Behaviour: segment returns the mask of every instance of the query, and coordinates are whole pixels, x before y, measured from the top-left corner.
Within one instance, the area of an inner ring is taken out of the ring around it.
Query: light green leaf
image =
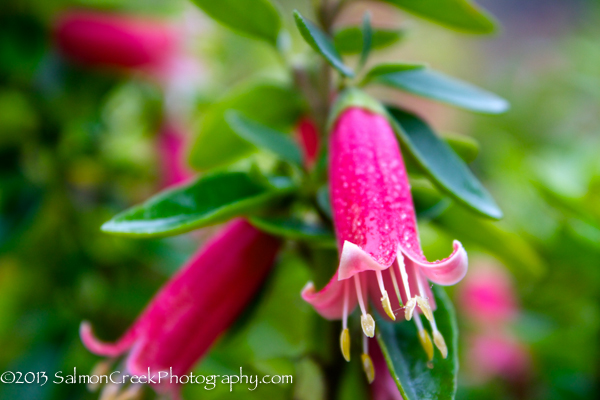
[[[208,109],[205,113],[190,154],[190,165],[199,170],[206,170],[218,166],[226,165],[239,159],[255,150],[254,146],[239,137],[231,128],[225,119],[225,112],[231,109],[237,110],[252,117],[256,121],[277,129],[286,130],[296,123],[303,110],[303,104],[300,97],[295,90],[281,84],[261,82],[243,86],[231,93]]]
[[[391,376],[393,377],[404,400],[418,400],[425,399],[448,400],[454,399],[457,387],[458,359],[458,331],[454,309],[450,301],[442,288],[435,285],[433,291],[437,308],[434,314],[437,326],[444,339],[448,349],[448,355],[445,360],[436,348],[433,360],[429,363],[424,350],[420,344],[415,324],[406,322],[390,322],[376,314],[377,339],[387,363]]]
[[[501,97],[472,85],[454,78],[449,77],[441,73],[428,69],[417,69],[381,75],[372,81],[417,95],[453,105],[469,110],[483,113],[496,114],[503,113],[509,109],[509,103]]]
[[[372,46],[373,32],[371,24],[371,17],[370,12],[366,11],[363,17],[362,29],[363,37],[363,42],[361,54],[359,62],[359,70],[363,67],[367,60],[371,50]]]
[[[242,172],[225,172],[206,175],[189,184],[162,192],[142,204],[120,213],[101,227],[104,232],[125,236],[140,237],[148,237],[174,235],[221,222],[239,215],[247,215],[262,207],[266,207],[275,200],[292,192],[294,188],[290,180],[282,177],[276,177],[268,180],[254,177]]]
[[[331,247],[335,248],[336,245],[335,238],[331,230],[319,225],[309,224],[301,220],[294,218],[287,218],[273,217],[269,218],[259,217],[250,217],[249,222],[259,229],[276,236],[279,236],[294,240],[299,240],[318,243],[320,247]]]
[[[282,159],[298,166],[302,166],[302,155],[301,151],[295,142],[287,135],[246,117],[238,112],[231,110],[226,113],[226,119],[230,126],[239,136],[258,147],[266,149],[277,155]]]
[[[246,35],[264,40],[276,46],[281,26],[281,21],[280,16],[277,10],[269,0],[192,0],[195,4],[211,17],[226,26],[234,30]]]
[[[346,55],[358,54],[362,52],[363,44],[364,41],[361,27],[355,26],[339,29],[334,36],[334,44],[339,53]],[[372,28],[372,39],[371,50],[379,50],[391,46],[404,38],[406,34],[405,30],[396,30]]]
[[[445,26],[454,29],[468,33],[481,34],[487,34],[495,31],[495,23],[491,16],[468,0],[382,0],[423,18],[427,19]]]
[[[545,268],[544,263],[534,248],[523,238],[519,234],[502,229],[498,224],[480,218],[459,207],[453,207],[435,219],[433,223],[447,232],[453,237],[460,238],[465,246],[475,245],[501,260],[511,271],[515,276],[527,279],[539,277],[544,274]]]
[[[414,158],[422,169],[441,190],[465,206],[481,215],[494,219],[502,219],[502,213],[492,197],[464,163],[443,140],[437,137],[426,123],[414,115],[402,110],[392,107],[387,107],[388,111],[397,134],[401,142]]]
[[[413,70],[418,70],[426,68],[426,65],[422,64],[404,63],[384,63],[377,65],[370,70],[368,72],[363,79],[361,85],[367,84],[369,82],[379,77],[395,73]]]
[[[320,54],[336,69],[343,75],[347,77],[353,77],[354,73],[351,68],[350,68],[344,64],[341,57],[335,48],[332,40],[329,36],[313,23],[305,18],[296,10],[294,13],[295,22],[302,36],[305,40],[314,50]]]

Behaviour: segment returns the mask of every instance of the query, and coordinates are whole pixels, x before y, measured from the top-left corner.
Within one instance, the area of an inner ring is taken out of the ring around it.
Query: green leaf
[[[494,114],[503,113],[509,109],[509,103],[501,97],[472,85],[429,69],[418,69],[381,75],[374,80],[375,82],[408,92],[413,94],[446,103],[469,110],[483,113]]]
[[[226,113],[226,119],[230,126],[239,136],[258,147],[267,149],[278,156],[282,159],[298,166],[302,166],[302,155],[301,151],[295,142],[287,135],[246,117],[238,112],[231,110]]]
[[[454,151],[460,158],[468,164],[474,161],[477,157],[479,153],[480,148],[479,144],[476,140],[471,137],[463,135],[444,133],[442,138]]]
[[[267,41],[276,47],[281,25],[281,21],[280,16],[276,8],[267,0],[192,0],[195,4],[211,17],[226,26],[245,35],[261,39]]]
[[[225,112],[232,108],[247,115],[251,115],[253,119],[276,129],[287,130],[296,122],[303,110],[303,104],[300,97],[296,91],[284,85],[262,82],[243,86],[231,93],[208,109],[205,113],[190,154],[190,165],[199,170],[205,170],[215,167],[229,164],[254,151],[255,147],[238,136],[231,128],[225,119]]]
[[[422,64],[404,63],[384,63],[375,66],[366,74],[361,83],[363,85],[379,77],[395,73],[413,70],[418,70],[426,68],[426,65]]]
[[[141,237],[165,236],[182,233],[221,222],[239,215],[246,215],[261,207],[269,205],[273,201],[292,192],[294,188],[290,180],[282,177],[268,179],[260,179],[241,172],[226,172],[206,175],[187,185],[168,190],[154,196],[144,203],[123,212],[104,224],[101,229],[105,232],[124,236]]]
[[[355,26],[339,29],[334,36],[334,44],[338,52],[344,55],[350,55],[362,53],[363,43],[364,41],[361,27]],[[398,29],[396,30],[372,28],[371,50],[378,50],[386,48],[398,42],[404,38],[407,31]]]
[[[316,197],[317,201],[317,204],[321,210],[326,215],[331,219],[333,218],[333,213],[331,205],[331,202],[329,194],[329,190],[327,185],[323,185],[318,189]]]
[[[354,77],[354,71],[344,64],[339,54],[335,48],[332,40],[329,36],[313,23],[305,18],[295,9],[294,14],[295,22],[302,36],[305,40],[314,50],[320,54],[336,69],[343,75],[347,77]]]
[[[276,236],[280,236],[288,239],[305,241],[318,243],[320,247],[331,247],[335,248],[336,245],[335,238],[331,230],[319,225],[309,224],[297,218],[286,218],[272,217],[268,218],[258,217],[250,217],[249,222],[256,227],[266,232]]]
[[[391,375],[395,380],[399,390],[404,400],[416,400],[425,399],[448,400],[454,399],[457,387],[458,359],[458,331],[454,309],[442,287],[434,286],[433,291],[437,308],[434,315],[438,329],[444,338],[448,349],[448,356],[444,360],[436,348],[434,359],[429,363],[424,350],[420,344],[415,324],[406,322],[392,322],[385,320],[376,313],[377,338]]]
[[[414,115],[393,107],[387,108],[400,140],[423,170],[440,189],[462,204],[481,215],[494,219],[502,219],[502,213],[492,197],[464,163],[443,140],[437,137],[426,123]]]
[[[373,33],[371,23],[371,17],[370,12],[366,11],[363,17],[362,29],[363,37],[363,42],[361,54],[359,62],[359,71],[363,67],[367,60],[371,50],[372,46],[372,39]]]
[[[480,34],[487,34],[495,31],[495,23],[491,16],[480,8],[475,5],[470,1],[462,0],[382,0],[423,18],[427,19],[453,29],[469,33]]]

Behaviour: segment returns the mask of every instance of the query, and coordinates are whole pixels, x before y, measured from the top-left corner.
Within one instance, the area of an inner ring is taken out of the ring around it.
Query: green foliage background
[[[48,31],[53,17],[63,7],[81,6],[174,17],[191,5],[184,1],[150,0],[13,0],[0,4],[0,350],[0,371],[72,371],[88,373],[99,359],[85,350],[78,338],[78,325],[84,318],[93,322],[101,338],[114,339],[125,330],[153,294],[196,248],[199,236],[185,235],[167,239],[137,240],[106,235],[98,228],[118,212],[149,197],[159,189],[157,159],[154,143],[163,99],[157,87],[142,81],[81,69],[62,60],[53,48]],[[434,67],[469,80],[498,93],[512,102],[512,111],[500,117],[479,117],[432,104],[433,126],[470,135],[479,141],[482,151],[471,166],[494,195],[506,215],[501,223],[482,222],[458,209],[420,223],[427,257],[446,256],[451,238],[460,238],[472,257],[485,254],[501,261],[516,278],[522,311],[515,333],[531,349],[534,373],[527,387],[517,393],[524,398],[555,399],[592,399],[598,395],[600,378],[600,133],[600,11],[596,2],[552,2],[558,27],[553,28],[533,10],[487,1],[491,8],[507,11],[498,15],[506,30],[495,39],[476,39],[447,32],[420,19],[399,51],[409,59],[429,61]],[[263,386],[254,392],[235,387],[235,398],[278,399],[320,399],[333,393],[339,400],[369,397],[357,362],[337,371],[323,370],[322,358],[338,357],[336,338],[339,330],[319,318],[299,297],[300,288],[315,275],[310,265],[285,251],[277,269],[256,301],[196,369],[199,374],[236,373],[240,365],[247,374],[294,374],[295,385]],[[281,65],[266,45],[214,25],[197,50],[207,61],[212,83],[196,92],[192,108],[199,124],[204,110],[224,90],[253,76],[282,77]],[[33,385],[0,385],[0,399],[65,399],[96,398],[83,385]],[[476,387],[460,376],[458,399],[512,399],[515,391],[500,379]],[[227,387],[208,392],[197,386],[184,389],[185,398],[232,398]],[[309,2],[280,1],[278,5],[291,24],[291,9],[307,10]]]

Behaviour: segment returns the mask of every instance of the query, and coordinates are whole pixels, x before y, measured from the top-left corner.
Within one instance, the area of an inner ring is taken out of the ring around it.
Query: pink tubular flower
[[[302,117],[297,126],[298,138],[304,153],[304,162],[307,168],[311,168],[314,164],[318,155],[319,145],[319,136],[317,128],[314,122],[306,117]]]
[[[186,374],[223,331],[229,327],[259,288],[272,264],[280,245],[279,240],[254,228],[244,220],[238,219],[228,224],[220,234],[205,245],[157,294],[134,324],[116,343],[104,343],[94,337],[89,323],[82,322],[80,333],[84,345],[95,354],[111,357],[116,357],[126,353],[126,371],[135,375],[152,375],[155,379],[160,371],[169,371],[172,367],[172,374],[180,376]],[[179,386],[157,386],[158,391],[170,390],[174,396],[178,396]]]
[[[510,278],[504,270],[491,264],[481,263],[470,274],[468,278],[461,284],[458,299],[461,308],[468,317],[475,321],[480,322],[484,325],[494,324],[498,323],[501,324],[511,322],[516,316],[518,312],[518,307],[516,298]]]
[[[474,335],[468,338],[467,342],[469,343],[466,356],[467,366],[471,376],[478,381],[485,382],[493,378],[498,376],[510,381],[517,381],[526,378],[531,368],[531,363],[530,356],[526,348],[517,340],[505,334],[492,334],[484,334]]]
[[[184,158],[185,146],[185,138],[179,131],[174,123],[170,122],[166,122],[162,127],[159,133],[157,146],[161,164],[162,184],[165,187],[179,184],[187,180],[192,176],[192,171],[186,166]]]
[[[173,28],[162,22],[153,20],[130,17],[92,11],[70,11],[60,15],[55,24],[54,37],[60,51],[69,58],[77,62],[90,66],[138,69],[155,66],[169,59],[178,45],[178,38]]]
[[[341,254],[338,271],[322,290],[317,292],[311,282],[303,289],[302,295],[324,318],[344,320],[340,342],[343,355],[348,361],[350,357],[350,342],[347,321],[348,315],[358,304],[361,312],[361,325],[366,336],[373,337],[376,324],[367,310],[367,295],[390,319],[395,320],[394,310],[404,309],[405,319],[410,320],[417,305],[431,324],[435,344],[445,358],[447,350],[444,340],[436,326],[431,307],[435,307],[427,279],[441,285],[452,285],[463,279],[468,267],[467,254],[459,242],[455,241],[452,256],[440,261],[428,262],[422,253],[417,230],[416,218],[406,171],[396,138],[388,120],[379,112],[359,106],[348,106],[339,113],[331,133],[329,151],[329,177],[335,229]],[[417,313],[415,319],[421,341],[429,356],[433,358],[433,344]],[[365,350],[362,357],[367,375],[371,380],[372,362]],[[395,295],[390,297],[386,289],[391,289]]]

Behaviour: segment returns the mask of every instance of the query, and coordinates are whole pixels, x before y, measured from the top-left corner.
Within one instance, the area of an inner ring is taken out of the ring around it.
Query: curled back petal
[[[461,280],[466,274],[468,269],[468,256],[461,243],[455,240],[453,243],[454,252],[447,258],[439,261],[429,262],[423,257],[418,257],[413,251],[407,251],[403,247],[402,253],[414,263],[420,267],[422,272],[431,282],[446,286],[455,284]]]

